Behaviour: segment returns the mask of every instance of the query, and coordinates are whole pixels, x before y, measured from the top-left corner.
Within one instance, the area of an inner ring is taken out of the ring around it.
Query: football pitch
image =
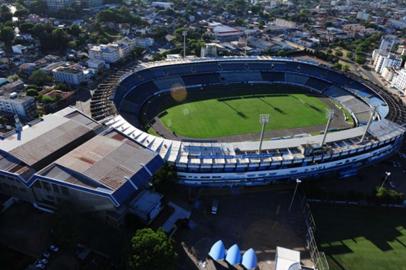
[[[254,133],[260,133],[259,114],[270,114],[270,121],[266,126],[266,130],[276,130],[324,125],[327,121],[327,117],[328,105],[317,97],[304,94],[279,94],[277,95],[246,96],[221,99],[212,99],[192,102],[179,105],[170,108],[159,118],[165,127],[173,132],[177,135],[192,138],[212,138]]]
[[[312,210],[317,226],[317,236],[320,249],[325,252],[331,270],[406,270],[406,213],[404,209],[373,208],[353,207],[345,207],[323,206],[316,204],[312,206]]]

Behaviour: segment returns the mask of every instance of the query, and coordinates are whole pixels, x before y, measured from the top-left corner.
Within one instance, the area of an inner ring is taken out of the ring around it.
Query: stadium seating
[[[237,59],[218,61],[207,61],[187,63],[176,63],[169,65],[155,65],[150,68],[141,69],[122,80],[115,90],[114,101],[119,110],[140,115],[141,122],[147,122],[167,108],[176,105],[168,93],[162,91],[168,91],[175,85],[184,85],[189,93],[185,102],[196,100],[242,95],[261,94],[268,94],[270,88],[274,91],[283,91],[283,88],[294,91],[285,84],[291,84],[304,87],[325,95],[339,102],[352,113],[361,115],[363,121],[370,106],[377,106],[378,113],[384,116],[390,113],[389,109],[384,100],[366,85],[343,74],[332,70],[326,67],[303,62],[298,62],[283,58],[270,60],[258,61]],[[261,81],[274,84],[272,88],[260,86]],[[248,88],[243,84],[254,80],[260,85],[252,85]],[[99,110],[95,103],[93,110]],[[160,92],[159,97],[155,95]],[[121,101],[126,98],[126,102]]]

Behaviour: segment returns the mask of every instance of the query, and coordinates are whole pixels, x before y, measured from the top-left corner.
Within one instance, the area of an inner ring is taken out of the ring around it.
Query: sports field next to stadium
[[[321,251],[325,252],[331,270],[406,270],[406,217],[403,209],[378,208],[370,207],[355,207],[333,206],[314,204],[312,210],[316,223],[317,229],[317,237]]]
[[[177,135],[192,138],[214,138],[260,132],[259,114],[270,114],[270,121],[266,126],[266,130],[277,130],[295,128],[300,128],[325,125],[327,121],[327,117],[328,105],[318,97],[304,94],[279,94],[275,95],[248,96],[219,99],[211,99],[187,103],[172,107],[166,110],[166,113],[161,116],[160,120],[166,127]]]

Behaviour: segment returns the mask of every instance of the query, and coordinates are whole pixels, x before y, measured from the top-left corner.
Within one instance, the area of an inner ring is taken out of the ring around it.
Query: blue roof
[[[212,246],[208,255],[213,259],[216,260],[224,260],[226,251],[225,252],[225,247],[223,242],[221,241],[223,240],[219,240]]]
[[[241,255],[240,250],[237,244],[232,245],[227,251],[226,261],[232,265],[235,265],[240,264],[241,260]]]
[[[242,265],[247,269],[255,269],[257,265],[257,258],[255,252],[251,247],[250,249],[245,252],[242,259]]]

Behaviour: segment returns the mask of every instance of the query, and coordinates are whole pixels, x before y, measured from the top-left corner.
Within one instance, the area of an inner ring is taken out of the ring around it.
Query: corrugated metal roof
[[[143,148],[127,138],[123,137],[118,137],[119,133],[116,131],[111,131],[106,134],[98,135],[57,160],[47,169],[39,173],[45,176],[54,178],[74,184],[90,187],[101,186],[110,190],[116,190],[135,175],[139,171],[144,169],[143,166],[155,158],[155,154]],[[65,177],[61,177],[60,173],[61,167],[70,171]],[[88,181],[95,181],[99,185],[93,185]]]

